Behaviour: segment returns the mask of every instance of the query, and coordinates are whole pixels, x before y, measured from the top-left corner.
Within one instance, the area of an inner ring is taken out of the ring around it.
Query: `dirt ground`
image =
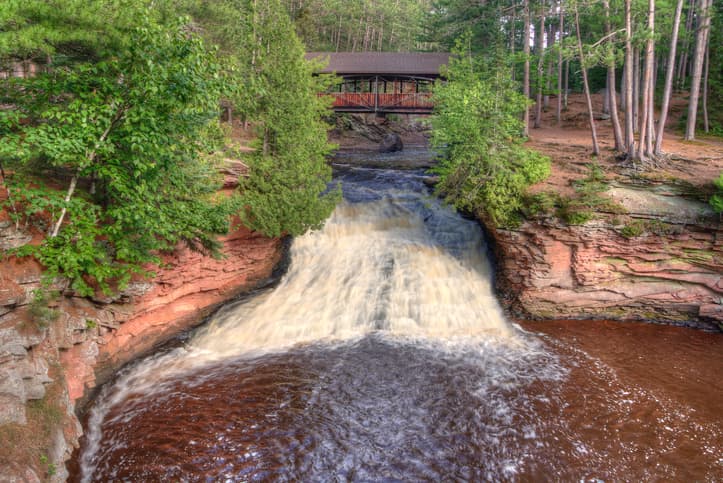
[[[635,175],[652,180],[683,182],[708,190],[712,188],[712,182],[723,170],[723,139],[699,134],[697,141],[684,141],[682,134],[677,127],[687,104],[686,98],[675,97],[672,103],[663,142],[664,159],[658,162],[655,170],[634,172],[629,165],[616,158],[611,120],[596,120],[596,128],[601,151],[601,155],[596,159],[592,156],[592,142],[585,99],[581,93],[569,96],[568,109],[563,112],[561,125],[555,120],[556,97],[551,96],[549,107],[542,117],[542,127],[537,129],[531,128],[528,146],[551,157],[553,164],[552,176],[532,191],[554,188],[564,194],[572,192],[570,181],[586,175],[589,171],[586,165],[595,162],[605,171],[607,177],[611,179]],[[593,98],[594,113],[602,112],[602,96],[596,94]],[[534,119],[534,111],[531,111],[531,125]]]

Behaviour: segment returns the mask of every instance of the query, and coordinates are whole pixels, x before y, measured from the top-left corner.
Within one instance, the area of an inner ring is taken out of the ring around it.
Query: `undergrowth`
[[[555,192],[547,191],[525,196],[522,212],[529,219],[557,217],[569,225],[581,225],[595,218],[600,213],[625,214],[626,210],[620,205],[601,194],[609,188],[603,171],[598,164],[588,164],[589,173],[586,177],[572,182],[576,193],[572,196],[565,196]]]

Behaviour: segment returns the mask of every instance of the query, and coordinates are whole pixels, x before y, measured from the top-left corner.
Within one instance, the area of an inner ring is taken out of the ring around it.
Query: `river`
[[[723,335],[672,327],[588,321],[538,323],[506,320],[492,291],[492,271],[478,223],[460,217],[428,192],[422,172],[348,167],[338,167],[336,179],[342,182],[345,197],[323,229],[294,239],[289,269],[278,285],[244,301],[230,304],[180,344],[127,367],[103,389],[90,410],[74,481],[638,481],[642,480],[719,481],[723,478],[723,401],[720,378],[723,373]]]

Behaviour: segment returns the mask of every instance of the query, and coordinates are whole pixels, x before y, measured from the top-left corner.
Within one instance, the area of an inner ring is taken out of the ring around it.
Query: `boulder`
[[[381,153],[385,153],[401,151],[403,150],[403,143],[400,136],[395,133],[387,133],[383,138],[379,146],[379,150]]]

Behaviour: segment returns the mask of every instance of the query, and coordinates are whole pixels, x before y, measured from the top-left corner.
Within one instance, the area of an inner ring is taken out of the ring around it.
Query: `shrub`
[[[723,173],[722,171],[718,178],[714,180],[714,184],[717,189],[716,193],[712,195],[709,201],[710,204],[713,208],[719,215],[723,214]]]
[[[523,147],[521,113],[529,101],[518,93],[517,86],[511,78],[509,60],[501,55],[485,58],[472,56],[469,50],[469,34],[458,42],[446,73],[448,83],[436,85],[434,91],[435,111],[432,121],[432,145],[442,156],[442,160],[433,171],[441,176],[436,192],[459,209],[480,214],[496,226],[512,226],[518,222],[523,206],[523,195],[529,186],[546,178],[550,173],[550,162],[547,157]]]

